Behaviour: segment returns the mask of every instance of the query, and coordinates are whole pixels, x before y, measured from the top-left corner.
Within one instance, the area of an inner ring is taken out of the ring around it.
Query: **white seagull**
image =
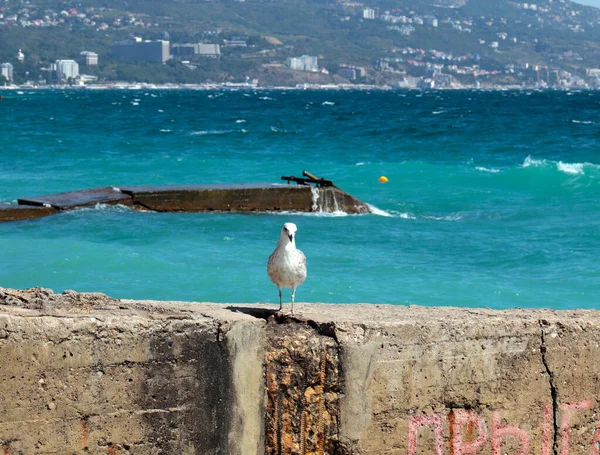
[[[306,258],[302,251],[296,249],[295,235],[298,227],[293,223],[284,223],[277,246],[269,258],[267,266],[268,275],[272,282],[277,286],[279,291],[280,305],[279,311],[282,311],[282,287],[287,287],[292,289],[291,299],[292,305],[291,311],[292,315],[296,288],[303,283],[307,275]]]

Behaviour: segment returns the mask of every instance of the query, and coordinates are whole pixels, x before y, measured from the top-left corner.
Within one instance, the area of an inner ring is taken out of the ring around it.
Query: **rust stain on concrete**
[[[268,325],[269,349],[265,356],[267,400],[266,417],[266,454],[271,455],[288,454],[309,455],[340,454],[338,435],[339,417],[339,399],[340,391],[338,346],[333,338],[320,334],[314,329],[304,324],[296,323],[278,324],[270,320]]]
[[[86,449],[88,446],[88,442],[90,431],[90,427],[89,420],[86,418],[82,418],[79,423],[81,428],[80,430],[81,438],[81,444],[83,449]]]

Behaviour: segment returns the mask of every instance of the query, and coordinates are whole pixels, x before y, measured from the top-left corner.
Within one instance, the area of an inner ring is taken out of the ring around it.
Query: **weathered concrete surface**
[[[202,212],[217,211],[221,212],[286,211],[299,211],[303,212],[318,211],[325,211],[329,212],[339,210],[349,213],[370,213],[367,205],[335,187],[317,189],[308,185],[298,185],[266,184],[210,185],[153,186],[122,187],[122,191],[132,196],[134,204],[150,210],[162,212],[179,211]]]
[[[7,221],[15,221],[38,218],[57,213],[57,210],[51,207],[35,206],[19,205],[4,203],[0,203],[0,222]]]
[[[131,205],[132,201],[130,196],[122,193],[119,189],[111,187],[93,188],[92,189],[54,194],[50,195],[18,199],[19,204],[35,206],[50,206],[58,210],[66,210],[75,208],[92,206],[100,203],[105,204],[116,204]]]
[[[463,455],[470,454],[575,454],[598,455],[600,440],[600,313],[596,311],[515,310],[505,311],[448,308],[394,307],[382,305],[322,306],[298,305],[298,311],[317,324],[334,323],[334,335],[339,344],[344,396],[341,400],[340,440],[350,453]]]
[[[57,296],[39,289],[28,292],[0,290],[0,315],[0,446],[6,454],[69,454],[73,453],[144,454],[244,454],[264,452],[262,430],[262,357],[258,357],[264,332],[264,321],[241,314],[228,311],[217,305],[163,303],[119,302],[100,295],[83,295],[72,293]]]
[[[59,453],[160,454],[264,453],[271,454],[599,455],[600,449],[600,311],[496,310],[386,306],[297,304],[297,316],[274,314],[275,305],[226,306],[213,304],[118,301],[99,294],[51,294],[41,289],[26,292],[0,289],[0,453],[15,455]]]

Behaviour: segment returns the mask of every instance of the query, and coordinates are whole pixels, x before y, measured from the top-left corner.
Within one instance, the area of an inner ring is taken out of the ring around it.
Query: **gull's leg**
[[[295,297],[296,286],[294,286],[292,287],[291,302],[291,313],[293,316],[294,312],[293,309]]]
[[[278,311],[282,311],[282,289],[279,285],[278,287],[280,303],[280,307]]]

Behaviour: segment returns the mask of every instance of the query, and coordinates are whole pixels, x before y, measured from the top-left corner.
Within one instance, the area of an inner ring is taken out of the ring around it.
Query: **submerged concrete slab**
[[[233,212],[298,211],[302,212],[321,211],[344,211],[348,213],[369,213],[368,206],[337,188],[316,188],[306,185],[260,184],[216,185],[151,186],[122,187],[122,191],[132,196],[135,205],[140,205],[147,209],[163,212],[176,211],[205,212],[217,211],[222,212]]]
[[[121,192],[120,190],[112,187],[103,187],[85,190],[61,193],[50,195],[18,199],[19,204],[38,206],[50,206],[56,209],[61,210],[73,209],[79,207],[93,206],[99,203],[104,204],[116,204],[131,205],[132,201],[130,196]]]
[[[284,211],[307,212],[331,212],[342,211],[350,214],[371,213],[371,207],[336,187],[314,187],[310,185],[254,183],[246,184],[180,185],[154,186],[130,186],[121,188],[105,187],[18,199],[19,206],[0,204],[0,222],[32,218],[48,215],[59,211],[91,206],[98,204],[119,204],[161,212],[271,212]]]
[[[0,222],[7,221],[14,221],[38,218],[50,215],[55,213],[58,211],[51,207],[24,205],[19,205],[4,203],[0,203]]]

